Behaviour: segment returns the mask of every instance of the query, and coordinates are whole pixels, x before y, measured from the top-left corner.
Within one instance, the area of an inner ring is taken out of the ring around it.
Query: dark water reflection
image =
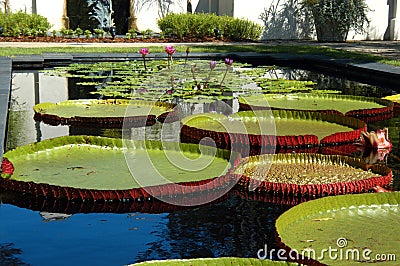
[[[267,245],[269,249],[277,248],[274,225],[276,218],[291,206],[278,203],[276,198],[266,198],[257,200],[232,192],[224,198],[215,203],[185,209],[171,208],[151,202],[131,203],[116,205],[101,203],[90,205],[79,203],[54,202],[22,197],[8,192],[0,191],[0,196],[3,203],[0,207],[0,265],[21,265],[25,263],[33,265],[69,265],[73,264],[119,265],[153,259],[235,256],[244,257],[257,257],[257,251]],[[72,89],[71,81],[64,78],[49,77],[37,72],[13,73],[13,89],[6,148],[10,149],[33,142],[60,136],[86,134],[113,137],[122,137],[122,131],[110,129],[89,129],[64,126],[54,127],[33,121],[32,105],[45,101],[57,102],[69,99],[81,98],[88,93],[80,88]],[[381,97],[393,92],[382,88],[371,87],[353,82],[299,70],[291,71],[285,70],[279,74],[289,78],[312,79],[318,82],[320,88],[329,89],[340,89],[346,94],[351,94]],[[399,140],[400,132],[400,117],[395,117],[389,120],[369,125],[369,130],[388,127],[394,148],[387,158],[387,163],[394,171],[393,189],[400,190],[399,174],[400,166]],[[133,139],[160,139],[161,125],[157,124],[145,129],[133,129],[130,133]],[[163,140],[178,141],[179,122],[170,125]],[[181,105],[187,114],[208,111],[210,105]],[[233,112],[237,111],[237,102],[233,102]]]

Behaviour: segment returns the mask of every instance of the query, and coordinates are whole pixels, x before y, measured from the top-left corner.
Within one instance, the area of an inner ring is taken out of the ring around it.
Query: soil
[[[100,38],[90,37],[91,38],[81,37],[79,38],[53,37],[50,36],[44,37],[19,36],[21,37],[0,37],[0,42],[50,42],[65,43],[69,42],[80,43],[139,43],[137,42],[146,43],[180,43],[203,42],[231,42],[232,40],[225,38],[213,38],[209,37],[203,38],[181,38],[183,39],[175,38],[159,38],[155,37],[145,38],[133,38],[129,39],[121,37],[117,37],[113,39],[109,37]],[[244,40],[247,42],[249,40]]]

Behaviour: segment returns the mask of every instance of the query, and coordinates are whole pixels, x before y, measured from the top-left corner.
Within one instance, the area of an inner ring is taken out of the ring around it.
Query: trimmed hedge
[[[232,40],[251,40],[255,41],[260,39],[263,30],[262,26],[249,20],[230,17],[228,16],[218,16],[214,14],[198,13],[199,14],[178,13],[180,14],[170,13],[158,21],[158,25],[161,31],[167,35],[174,36],[182,39],[186,37],[195,37],[199,38],[212,37],[221,37],[219,35]],[[214,31],[218,28],[218,32]]]
[[[39,36],[46,36],[47,32],[51,27],[51,25],[46,18],[40,15],[36,14],[28,14],[24,12],[20,11],[15,13],[8,13],[8,15],[0,11],[0,24],[3,28],[3,36],[10,36],[14,37],[23,36],[30,36],[34,37]]]

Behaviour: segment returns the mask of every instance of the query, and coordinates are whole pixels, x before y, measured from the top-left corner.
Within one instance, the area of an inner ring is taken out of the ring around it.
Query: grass
[[[334,58],[342,58],[382,63],[396,66],[400,66],[400,60],[387,59],[383,57],[359,52],[353,52],[321,46],[288,45],[278,45],[274,46],[260,45],[211,45],[207,46],[201,45],[194,45],[189,47],[191,52],[203,52],[208,53],[216,52],[223,53],[246,52],[273,53],[307,54],[312,54],[325,55]],[[0,49],[0,56],[9,56],[29,54],[58,53],[137,53],[139,49],[138,47],[127,47],[121,48],[111,47],[57,47],[35,48],[20,48],[4,47]],[[151,53],[164,52],[164,46],[150,46]],[[188,46],[182,45],[176,45],[177,51],[180,52],[184,52]],[[144,48],[147,44],[143,44]]]

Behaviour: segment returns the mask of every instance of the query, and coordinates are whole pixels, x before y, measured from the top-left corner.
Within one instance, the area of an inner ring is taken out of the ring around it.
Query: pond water
[[[235,256],[240,257],[257,257],[257,251],[267,245],[268,249],[277,248],[274,225],[278,216],[286,210],[290,208],[290,204],[283,204],[278,198],[266,197],[256,199],[237,190],[233,190],[215,202],[200,206],[180,208],[154,201],[137,203],[89,204],[47,201],[26,197],[5,191],[0,191],[2,202],[0,206],[0,265],[85,265],[89,264],[104,265],[119,265],[155,259]],[[85,134],[112,137],[121,137],[121,130],[105,129],[90,129],[67,126],[50,126],[33,120],[33,105],[43,102],[56,102],[90,96],[80,87],[72,84],[72,78],[49,76],[37,71],[13,72],[11,112],[9,118],[9,127],[6,143],[7,150],[33,142],[60,136]],[[391,90],[364,85],[355,82],[297,69],[285,69],[278,73],[284,77],[314,80],[321,89],[339,89],[344,94],[361,95],[379,97],[391,94]],[[388,127],[391,140],[394,148],[383,163],[387,163],[394,171],[393,190],[399,190],[400,155],[399,150],[400,118],[395,117],[390,120],[369,124],[369,130]],[[160,123],[150,127],[133,129],[130,133],[133,139],[160,139]],[[210,104],[181,104],[182,109],[188,114],[210,111]],[[178,140],[179,123],[172,123],[167,130],[163,129],[163,140]],[[238,104],[235,100],[230,103],[235,113],[238,108]],[[217,104],[211,108],[223,108]]]

